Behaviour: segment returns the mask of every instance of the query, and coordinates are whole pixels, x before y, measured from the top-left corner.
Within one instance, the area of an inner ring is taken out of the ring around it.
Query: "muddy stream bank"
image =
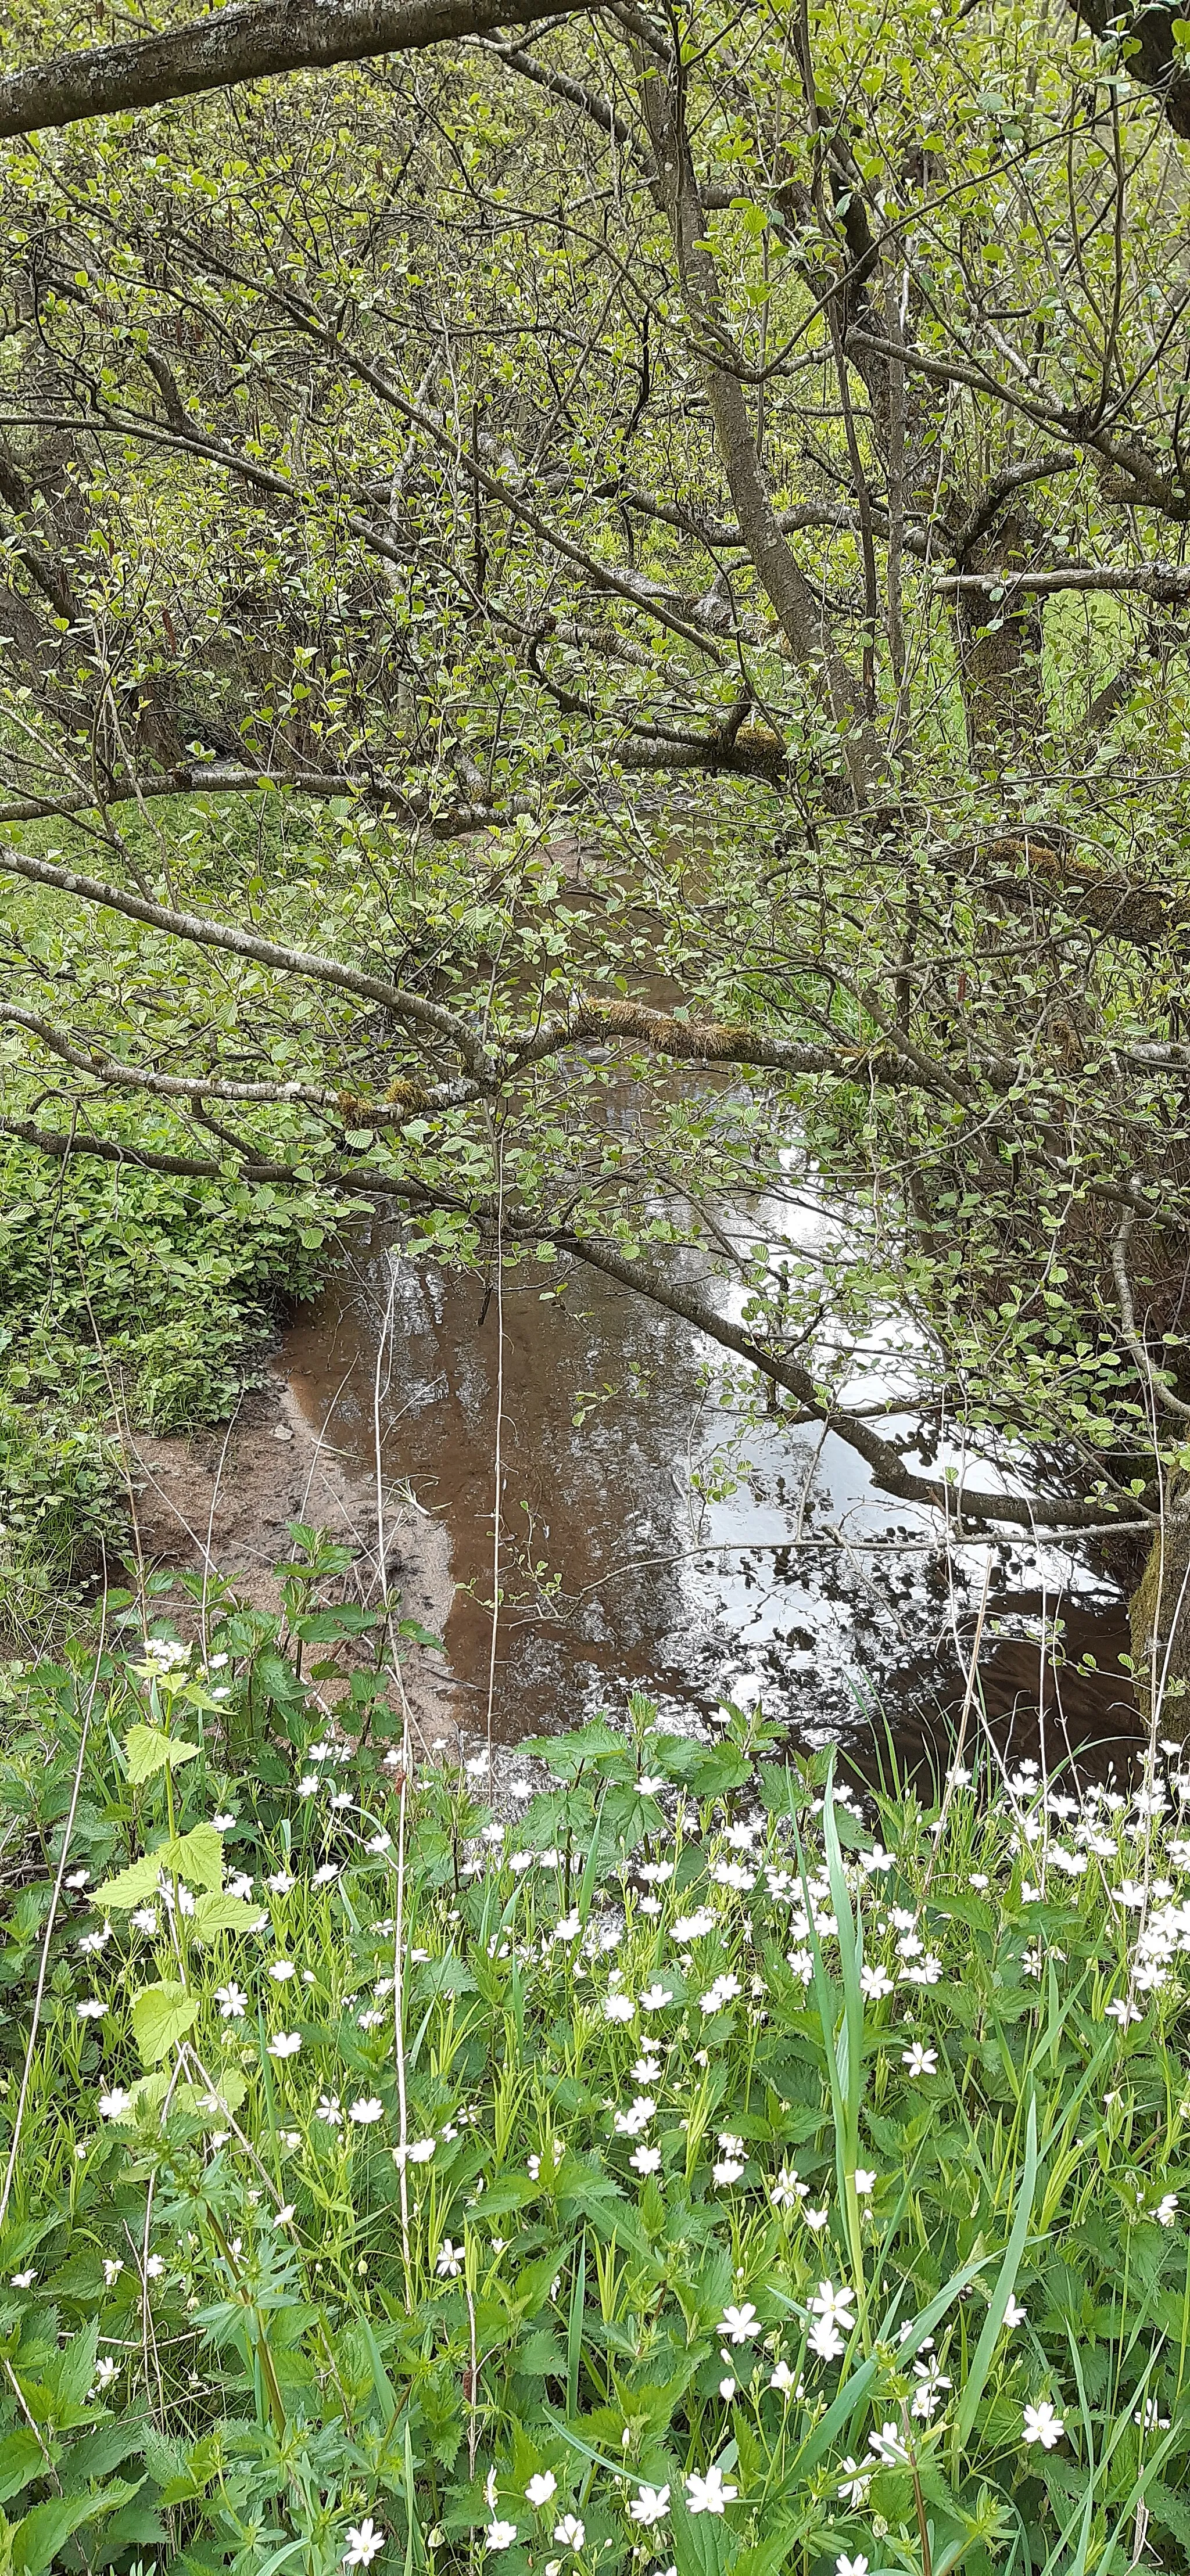
[[[944,1744],[963,1696],[970,1643],[989,1554],[992,1566],[980,1670],[984,1709],[1000,1744],[1060,1761],[1069,1747],[1098,1769],[1136,1728],[1135,1702],[1120,1663],[1129,1643],[1123,1596],[1084,1554],[1006,1537],[989,1548],[940,1549],[936,1524],[881,1497],[844,1443],[768,1418],[745,1432],[726,1479],[722,1460],[741,1427],[705,1382],[712,1349],[686,1326],[586,1272],[543,1297],[541,1273],[505,1281],[501,1418],[501,1604],[492,1692],[494,1734],[502,1741],[575,1724],[641,1686],[683,1722],[711,1717],[721,1701],[760,1702],[806,1745],[840,1739],[863,1768],[884,1735],[914,1764]],[[381,1223],[351,1242],[334,1282],[284,1333],[266,1387],[248,1397],[229,1433],[198,1442],[138,1440],[142,1546],[158,1562],[210,1560],[265,1604],[290,1519],[325,1525],[375,1568],[377,1437],[383,1479],[385,1550],[403,1610],[443,1639],[444,1654],[415,1657],[414,1704],[426,1740],[472,1738],[485,1729],[491,1659],[499,1308],[477,1280],[402,1259],[397,1231]],[[810,1206],[800,1221],[805,1238],[826,1221]],[[377,1364],[390,1297],[392,1338]]]

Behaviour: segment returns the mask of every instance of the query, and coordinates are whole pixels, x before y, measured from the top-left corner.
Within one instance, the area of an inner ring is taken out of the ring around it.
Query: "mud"
[[[375,1605],[381,1591],[375,1480],[312,1427],[278,1363],[263,1386],[246,1393],[230,1426],[191,1437],[166,1437],[133,1430],[126,1439],[138,1572],[229,1578],[239,1601],[271,1614],[283,1607],[275,1568],[292,1554],[291,1524],[310,1523],[353,1552],[353,1568],[330,1589],[331,1596]],[[449,1615],[453,1593],[446,1533],[405,1499],[386,1490],[384,1540],[388,1585],[399,1601],[399,1613],[440,1638]],[[403,1666],[412,1715],[424,1746],[453,1752],[459,1745],[456,1698],[443,1655],[415,1648]],[[179,1583],[154,1601],[187,1636],[201,1635],[207,1604]]]

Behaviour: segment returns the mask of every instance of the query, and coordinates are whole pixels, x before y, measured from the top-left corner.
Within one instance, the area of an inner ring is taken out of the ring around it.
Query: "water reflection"
[[[929,1759],[963,1693],[969,1644],[990,1550],[939,1551],[934,1518],[888,1502],[844,1443],[770,1417],[750,1428],[707,1387],[707,1363],[723,1357],[687,1326],[592,1274],[558,1270],[507,1279],[503,1298],[502,1586],[493,1705],[494,1731],[503,1739],[575,1723],[640,1684],[667,1706],[708,1714],[725,1698],[762,1702],[809,1743],[844,1738],[862,1764],[886,1731],[904,1761]],[[445,1635],[464,1726],[483,1724],[489,1683],[498,1307],[475,1279],[404,1261],[390,1230],[358,1242],[335,1286],[289,1331],[281,1360],[302,1410],[366,1476],[373,1470],[376,1352],[391,1282],[395,1331],[379,1408],[386,1484],[407,1484],[449,1535],[455,1596]],[[984,1702],[1000,1740],[1035,1749],[1041,1715],[1051,1755],[1113,1743],[1136,1726],[1134,1707],[1118,1662],[1128,1643],[1122,1596],[1079,1555],[1010,1538],[994,1544],[981,1671]],[[912,1370],[914,1336],[891,1327],[865,1361],[865,1388],[898,1387],[897,1368]],[[1041,1685],[1040,1627],[1064,1619],[1067,1666]],[[726,1491],[721,1462],[738,1442],[738,1483]],[[810,1204],[799,1221],[803,1240],[827,1222]]]

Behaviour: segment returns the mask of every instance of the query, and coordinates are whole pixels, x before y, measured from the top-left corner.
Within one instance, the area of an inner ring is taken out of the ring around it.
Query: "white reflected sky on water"
[[[541,1302],[541,1274],[516,1269],[505,1289],[504,1519],[510,1553],[546,1570],[540,1591],[521,1573],[502,1624],[497,1720],[504,1735],[574,1720],[641,1683],[668,1705],[706,1710],[727,1696],[791,1717],[808,1737],[830,1736],[876,1702],[913,1733],[913,1701],[954,1697],[989,1556],[984,1544],[939,1551],[937,1515],[881,1496],[863,1462],[842,1439],[766,1414],[750,1425],[706,1387],[726,1356],[714,1342],[588,1271],[575,1274],[563,1298]],[[495,1299],[481,1325],[482,1284],[401,1258],[395,1236],[380,1229],[286,1343],[296,1396],[319,1427],[348,1367],[333,1436],[369,1473],[374,1346],[394,1261],[396,1334],[384,1408],[386,1469],[445,1524],[460,1587],[446,1640],[467,1703],[487,1688],[496,1363]],[[1079,1553],[1013,1532],[996,1546],[989,1632],[1037,1638],[1043,1599],[1050,1619],[1063,1599],[1103,1625],[1103,1662],[1113,1664],[1121,1646],[1120,1596]],[[866,1222],[854,1207],[826,1205],[814,1179],[790,1154],[790,1190],[741,1216],[738,1237],[820,1260],[862,1243]],[[853,1348],[843,1401],[866,1404],[927,1389],[937,1357],[911,1315],[890,1309]],[[940,1442],[930,1472],[952,1464],[986,1486],[1028,1491],[1027,1463],[987,1441],[980,1457],[954,1434]],[[737,1479],[731,1493],[700,1499],[691,1479],[734,1441]],[[714,1290],[738,1316],[744,1296],[722,1279]],[[891,1435],[913,1426],[910,1413],[877,1421]]]

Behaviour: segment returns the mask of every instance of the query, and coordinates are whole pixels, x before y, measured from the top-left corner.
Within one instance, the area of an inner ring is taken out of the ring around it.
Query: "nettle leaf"
[[[171,1738],[158,1729],[144,1724],[136,1724],[129,1728],[125,1741],[128,1782],[134,1786],[142,1785],[165,1769],[177,1770],[196,1757],[200,1750],[199,1746]]]
[[[259,1904],[224,1893],[212,1892],[199,1897],[189,1924],[190,1931],[199,1940],[208,1941],[225,1932],[248,1933],[261,1923],[261,1910]]]
[[[118,2510],[136,2494],[137,2488],[119,2480],[98,2494],[55,2498],[38,2505],[23,2517],[12,2535],[12,2567],[18,2576],[41,2576],[41,2571],[49,2570],[72,2535],[85,2524]]]
[[[99,1910],[130,1910],[156,1895],[161,1875],[176,1877],[213,1893],[221,1890],[223,1873],[223,1840],[212,1824],[204,1822],[191,1829],[188,1833],[160,1845],[95,1890],[92,1901]]]
[[[94,1892],[93,1903],[102,1910],[129,1910],[144,1903],[156,1893],[167,1847],[148,1854],[99,1886]]]
[[[132,2008],[133,2029],[142,2058],[149,2065],[153,2065],[168,2053],[194,2024],[199,2012],[198,2000],[177,1983],[163,1983],[144,1990],[137,1996]]]
[[[42,2446],[31,2431],[18,2429],[0,2439],[0,2504],[5,2503],[31,2480],[43,2474],[45,2464]]]

